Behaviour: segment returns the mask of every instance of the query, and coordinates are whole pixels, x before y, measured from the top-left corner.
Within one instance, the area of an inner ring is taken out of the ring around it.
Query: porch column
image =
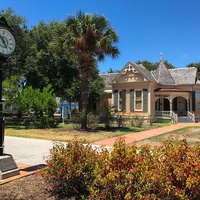
[[[170,98],[170,111],[172,111],[172,100]]]
[[[172,111],[172,107],[173,97],[170,93],[170,100],[169,98],[170,104],[170,111]]]
[[[187,111],[191,111],[190,110],[189,104],[190,106],[189,101],[189,97],[187,97]]]

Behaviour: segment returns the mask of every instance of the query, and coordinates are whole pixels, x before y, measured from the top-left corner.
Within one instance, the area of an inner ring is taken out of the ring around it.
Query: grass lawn
[[[91,131],[83,131],[73,130],[73,128],[71,124],[60,124],[58,128],[44,129],[25,129],[25,127],[20,123],[7,122],[6,124],[5,131],[5,135],[8,136],[24,137],[29,138],[33,138],[49,140],[60,141],[64,141],[69,140],[74,138],[75,136],[79,138],[84,139],[88,142],[92,142],[109,138],[113,137],[120,136],[136,132],[138,132],[154,128],[156,128],[164,126],[168,126],[171,124],[167,123],[155,123],[152,127],[148,124],[143,124],[142,128],[136,127],[111,127],[109,131],[107,130],[102,126],[100,126],[97,130]]]
[[[172,125],[169,123],[154,123],[152,127],[148,124],[144,123],[141,128],[137,127],[112,127],[109,131],[104,128],[103,125],[98,127],[98,129],[93,131],[85,131],[73,130],[73,124],[60,124],[58,128],[44,129],[36,129],[32,128],[27,130],[22,123],[11,122],[7,121],[5,129],[5,135],[8,136],[22,137],[31,138],[43,139],[47,140],[60,141],[65,141],[73,139],[76,135],[79,139],[84,139],[88,142],[92,142],[102,140],[113,137],[121,136],[132,133],[140,132],[146,130],[158,128],[159,127],[168,126]],[[154,137],[137,142],[137,145],[140,146],[147,143],[153,146],[162,144],[162,142],[168,139],[172,135],[177,138],[180,139],[186,138],[188,142],[193,145],[197,142],[200,142],[200,126],[198,127],[189,127],[181,129]]]
[[[194,127],[190,126],[192,127],[187,127],[174,131],[163,134],[158,136],[152,137],[148,139],[142,140],[137,142],[137,145],[140,146],[146,144],[150,144],[152,146],[160,145],[170,137],[173,137],[175,139],[180,139],[178,140],[186,139],[187,141],[190,145],[194,145],[196,142],[200,142],[200,126],[198,127]]]

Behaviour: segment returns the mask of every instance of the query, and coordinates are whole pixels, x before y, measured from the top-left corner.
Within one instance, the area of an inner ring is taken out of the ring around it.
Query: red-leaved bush
[[[115,143],[111,152],[103,148],[100,152],[93,150],[90,144],[84,146],[81,141],[75,140],[69,141],[66,146],[62,145],[55,145],[53,149],[51,158],[47,162],[48,167],[42,170],[43,178],[51,183],[55,194],[62,193],[64,197],[69,197],[73,196],[77,199],[108,200],[126,200],[143,199],[148,200],[152,199],[181,200],[196,200],[200,199],[200,144],[198,143],[194,146],[189,146],[186,140],[175,140],[172,138],[169,139],[160,146],[153,147],[146,145],[139,148],[134,144],[126,146],[124,138],[119,138]]]
[[[93,174],[97,160],[97,156],[96,151],[92,149],[91,145],[83,145],[83,140],[77,140],[76,137],[73,141],[69,141],[65,144],[61,143],[55,143],[51,151],[51,155],[47,162],[47,167],[41,170],[41,174],[44,178],[52,187],[52,191],[53,195],[58,195],[59,199],[65,197],[77,197],[78,200],[81,197],[88,196],[89,192],[88,188],[90,187],[94,179],[94,174]]]

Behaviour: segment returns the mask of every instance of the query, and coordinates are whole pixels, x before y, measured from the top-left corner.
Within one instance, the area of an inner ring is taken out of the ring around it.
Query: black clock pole
[[[15,161],[12,156],[12,155],[4,153],[4,122],[3,109],[2,90],[3,69],[3,63],[5,63],[8,57],[9,56],[1,55],[0,58],[0,180],[8,178],[19,174],[19,169]],[[0,25],[1,29],[5,29],[9,31],[9,32],[13,32],[12,31],[8,25],[4,17],[1,17],[0,20]],[[7,50],[7,45],[5,45],[6,41],[4,39],[2,35],[1,38],[1,39],[4,46]]]
[[[3,74],[3,68],[2,64],[6,62],[6,58],[1,56],[0,59],[0,156],[3,155],[4,151],[4,124],[3,107],[2,92],[2,88]],[[10,28],[6,21],[7,20],[3,17],[1,17],[0,20],[0,26]]]
[[[2,66],[2,62],[0,60],[0,156],[3,155],[4,151],[4,120],[3,111],[3,107],[2,92],[2,80],[3,76],[2,71],[3,70]]]

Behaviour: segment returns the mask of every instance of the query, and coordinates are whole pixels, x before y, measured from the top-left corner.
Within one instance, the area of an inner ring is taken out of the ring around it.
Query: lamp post
[[[12,29],[11,29],[6,20],[3,16],[0,19],[0,180],[3,179],[19,174],[19,170],[11,154],[4,154],[4,121],[3,110],[2,91],[2,86],[3,68],[3,63],[5,63],[6,62],[8,57],[14,52],[15,48],[15,39],[12,33],[13,33]]]

